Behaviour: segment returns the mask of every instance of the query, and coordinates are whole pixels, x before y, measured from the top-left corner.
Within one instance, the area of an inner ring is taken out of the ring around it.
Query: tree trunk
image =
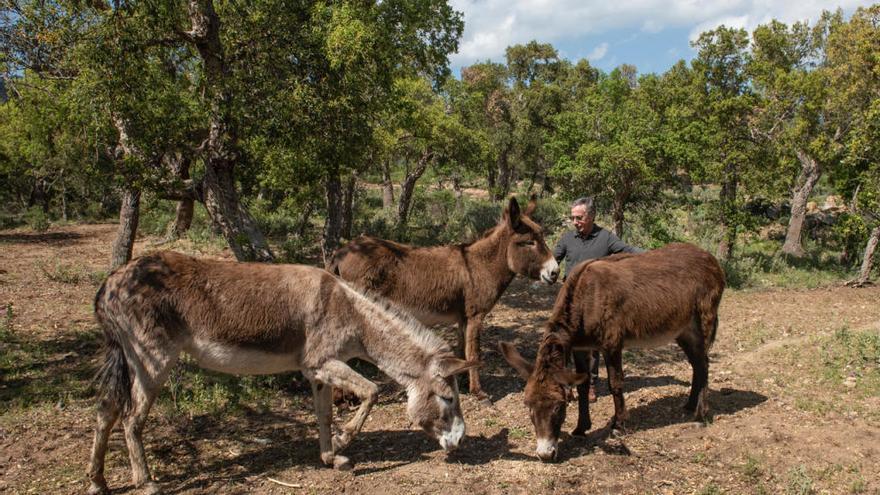
[[[49,191],[50,187],[48,181],[44,178],[37,178],[33,185],[27,204],[28,207],[39,206],[44,213],[48,213],[49,209],[50,197]]]
[[[545,197],[552,195],[554,192],[550,175],[545,170],[542,174],[543,178],[542,189],[540,196]]]
[[[341,228],[341,236],[343,239],[350,240],[352,235],[353,213],[353,206],[357,180],[357,173],[353,173],[348,179],[343,190]]]
[[[736,211],[736,197],[738,181],[737,169],[735,164],[726,164],[724,174],[720,196],[720,204],[722,212],[720,222],[721,238],[718,248],[718,258],[722,261],[726,261],[730,259],[733,254],[734,245],[736,236],[737,224],[735,219]]]
[[[68,220],[67,206],[66,195],[66,184],[62,183],[61,192],[61,199],[62,219],[65,224]]]
[[[305,235],[310,223],[311,216],[315,208],[314,202],[309,201],[304,209],[299,222],[296,229],[296,235],[302,239]]]
[[[870,274],[873,260],[873,256],[877,246],[880,241],[880,225],[877,225],[872,231],[866,246],[862,264],[859,275],[856,281],[856,286],[862,286],[867,284]]]
[[[175,218],[167,230],[166,241],[171,241],[176,240],[184,236],[191,226],[194,213],[194,200],[191,198],[186,198],[178,201]],[[178,152],[172,159],[170,164],[173,172],[179,180],[184,181],[191,179],[189,173],[191,162],[190,158]]]
[[[452,182],[455,200],[455,207],[457,211],[461,210],[463,206],[463,192],[460,175],[458,173],[454,173],[452,177]]]
[[[322,255],[325,268],[329,267],[332,259],[333,252],[338,248],[341,231],[342,222],[341,217],[342,189],[338,171],[334,170],[329,173],[326,185],[326,209],[327,213],[325,221],[322,243]]]
[[[496,201],[501,201],[506,198],[510,188],[511,171],[509,161],[509,149],[505,149],[499,156],[497,165],[498,167],[498,181],[497,186],[493,192],[493,199]]]
[[[205,93],[208,100],[210,125],[205,150],[204,202],[207,210],[220,229],[236,258],[241,261],[272,261],[274,257],[266,241],[250,214],[241,203],[236,189],[234,169],[239,158],[237,132],[232,119],[232,97],[227,86],[229,71],[220,37],[220,20],[211,0],[190,0],[189,11],[192,30],[184,35],[196,46],[204,66]]]
[[[487,174],[487,188],[489,192],[490,196],[488,196],[494,200],[494,192],[496,188],[496,175],[497,171],[495,165],[493,164],[488,167]]]
[[[621,238],[623,237],[624,228],[625,210],[626,202],[622,195],[616,195],[612,203],[612,208],[613,230],[614,234]]]
[[[426,151],[420,158],[415,168],[409,172],[401,185],[401,190],[398,205],[398,217],[396,227],[398,238],[402,235],[407,223],[412,197],[417,180],[424,174],[433,156],[433,151]]]
[[[383,200],[383,209],[388,210],[393,209],[394,199],[394,194],[393,183],[391,177],[389,160],[384,160],[382,164],[382,174],[383,180],[382,184]]]
[[[120,220],[116,238],[113,245],[110,263],[110,269],[111,271],[127,263],[131,260],[133,251],[133,246],[139,221],[139,206],[141,193],[139,189],[133,188],[124,188],[122,196],[119,218]]]
[[[815,159],[802,150],[797,150],[797,155],[802,168],[793,191],[791,202],[791,216],[782,250],[785,254],[796,257],[803,257],[805,253],[801,241],[801,236],[805,218],[807,201],[821,175],[821,169]]]

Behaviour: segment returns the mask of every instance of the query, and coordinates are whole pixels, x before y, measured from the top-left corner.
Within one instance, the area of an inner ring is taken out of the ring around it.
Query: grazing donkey
[[[573,434],[582,436],[591,426],[586,390],[587,368],[576,359],[577,374],[567,370],[566,366],[570,352],[598,349],[604,353],[615,410],[610,426],[623,429],[626,416],[623,395],[622,349],[633,347],[651,348],[675,341],[685,353],[693,369],[692,387],[685,408],[694,412],[697,419],[703,419],[708,411],[706,396],[708,381],[708,351],[716,336],[718,307],[725,285],[724,274],[716,259],[706,251],[689,244],[672,244],[641,254],[620,254],[587,262],[575,268],[558,294],[552,315],[542,337],[535,364],[528,363],[511,344],[501,343],[501,350],[507,360],[526,381],[525,398],[536,431],[538,456],[544,461],[555,460],[560,431],[565,418],[567,390],[578,385],[579,419]]]
[[[363,295],[327,272],[316,267],[199,260],[178,253],[166,252],[139,258],[110,275],[96,295],[95,310],[106,340],[106,358],[96,378],[100,388],[97,424],[89,469],[90,493],[108,492],[103,472],[109,434],[116,420],[121,417],[135,484],[152,494],[159,491],[150,474],[145,460],[142,432],[150,407],[182,350],[191,355],[201,367],[233,374],[267,374],[300,369],[311,383],[319,431],[321,461],[343,470],[352,466],[340,453],[360,430],[377,398],[378,387],[344,363],[354,356],[371,362],[408,390],[408,417],[436,439],[447,452],[457,448],[465,432],[454,375],[475,365],[456,358],[444,341],[404,313]],[[362,403],[351,421],[331,437],[331,386],[352,391]]]
[[[371,237],[361,236],[336,252],[328,269],[355,285],[378,293],[401,305],[425,325],[459,323],[458,354],[471,362],[479,360],[479,334],[485,318],[517,273],[553,285],[558,275],[558,264],[545,243],[542,228],[529,218],[535,208],[534,198],[522,212],[516,199],[511,198],[499,223],[474,243],[419,248]],[[479,399],[488,398],[481,388],[477,369],[469,371],[469,391]]]

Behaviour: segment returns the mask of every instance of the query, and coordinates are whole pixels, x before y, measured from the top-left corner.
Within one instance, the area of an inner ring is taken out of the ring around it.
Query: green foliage
[[[806,469],[802,464],[789,471],[785,491],[787,495],[810,495],[815,493],[814,482],[810,477]]]
[[[236,376],[202,370],[186,359],[172,370],[167,383],[160,394],[158,403],[175,413],[184,413],[191,417],[199,415],[220,415],[246,408],[254,409],[261,412],[268,410],[270,404],[281,393],[292,391],[291,387],[297,380],[302,381],[300,373],[293,373],[263,376]]]
[[[14,313],[12,303],[7,303],[4,308],[3,315],[0,319],[0,342],[4,342],[13,336],[13,329],[12,324]]]
[[[48,215],[44,211],[42,207],[38,206],[33,206],[26,211],[24,218],[27,225],[35,232],[45,232],[50,226]]]
[[[843,383],[849,380],[854,382],[854,389],[870,396],[874,396],[880,392],[880,335],[874,332],[856,332],[843,327],[821,344],[822,361],[824,366],[824,377],[828,380],[835,383]]]

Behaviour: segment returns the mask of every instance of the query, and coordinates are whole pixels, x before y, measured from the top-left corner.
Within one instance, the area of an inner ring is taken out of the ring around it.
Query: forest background
[[[701,34],[693,44],[698,54],[660,74],[640,74],[637,67],[624,64],[605,74],[586,61],[563,60],[552,45],[535,41],[507,48],[506,63],[483,62],[462,68],[460,78],[451,76],[447,57],[456,50],[463,27],[462,15],[440,0],[372,2],[259,2],[246,5],[215,0],[55,2],[5,0],[0,22],[2,78],[0,118],[0,227],[26,224],[38,231],[53,223],[99,221],[118,216],[120,227],[109,268],[128,261],[137,231],[223,240],[239,260],[319,262],[346,240],[361,232],[418,244],[465,242],[496,222],[502,200],[513,193],[543,197],[540,219],[552,237],[564,229],[568,200],[595,194],[605,223],[628,242],[650,248],[681,239],[707,247],[725,263],[733,286],[755,284],[768,274],[802,270],[865,284],[880,231],[877,215],[880,184],[880,5],[859,9],[847,20],[841,12],[824,12],[814,24],[771,21],[750,32],[722,26]]]

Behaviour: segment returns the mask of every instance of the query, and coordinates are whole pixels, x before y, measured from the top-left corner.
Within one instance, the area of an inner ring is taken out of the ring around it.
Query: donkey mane
[[[378,308],[383,312],[383,316],[396,321],[412,342],[427,353],[432,354],[437,354],[451,351],[447,343],[439,337],[400,306],[392,301],[371,290],[363,289],[350,285],[340,278],[341,286],[358,301],[367,303],[357,307],[362,312],[376,312]]]

